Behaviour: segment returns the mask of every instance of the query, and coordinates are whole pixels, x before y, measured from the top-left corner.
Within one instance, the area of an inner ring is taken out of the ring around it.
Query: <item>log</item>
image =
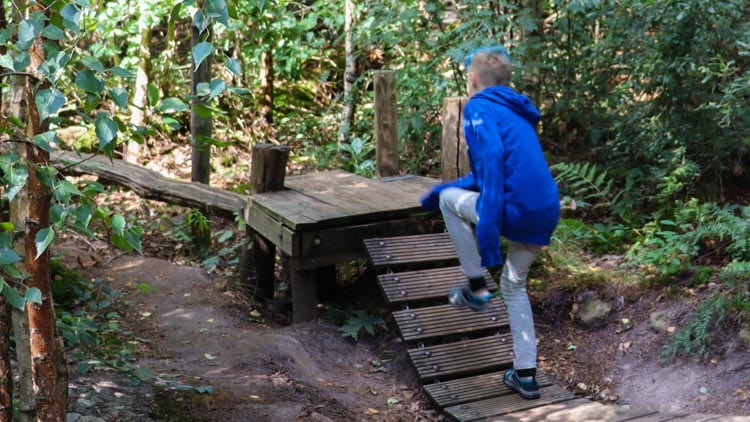
[[[74,152],[64,151],[53,153],[51,159],[53,165],[64,174],[80,175],[88,174],[97,176],[101,182],[124,186],[132,190],[141,197],[201,210],[205,215],[213,215],[234,221],[237,215],[241,216],[246,204],[246,196],[201,184],[170,179],[141,166],[116,159],[111,161],[102,155],[92,154],[78,154]]]

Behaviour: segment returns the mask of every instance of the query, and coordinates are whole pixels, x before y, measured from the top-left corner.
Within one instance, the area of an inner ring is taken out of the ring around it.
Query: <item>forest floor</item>
[[[77,363],[86,360],[85,353],[71,359],[71,411],[108,420],[251,421],[438,421],[444,419],[433,410],[422,390],[393,324],[378,328],[374,336],[365,335],[356,340],[343,337],[333,315],[353,308],[384,315],[386,306],[368,270],[352,271],[338,298],[322,306],[320,320],[290,325],[290,311],[283,300],[269,306],[248,300],[233,283],[234,271],[207,271],[185,256],[185,244],[176,237],[165,235],[164,225],[183,219],[186,210],[136,198],[131,192],[110,197],[111,207],[121,207],[147,223],[143,254],[123,254],[102,241],[70,235],[53,251],[63,262],[86,277],[99,279],[121,294],[117,299],[118,324],[132,353],[125,372],[97,369],[79,373]],[[683,324],[695,309],[695,302],[682,294],[666,294],[664,288],[635,288],[614,284],[604,294],[618,304],[606,326],[590,330],[576,325],[569,316],[576,298],[573,293],[533,293],[540,351],[540,367],[555,377],[558,383],[585,397],[631,408],[730,415],[750,416],[750,364],[747,347],[740,344],[735,330],[729,327],[705,358],[681,357],[670,363],[661,362],[659,353],[675,332],[658,333],[650,328],[649,316],[657,310],[670,315],[675,325]],[[149,375],[133,383],[134,368],[147,368]],[[698,297],[708,292],[692,288],[689,293]],[[220,222],[224,229],[233,226],[228,222]]]

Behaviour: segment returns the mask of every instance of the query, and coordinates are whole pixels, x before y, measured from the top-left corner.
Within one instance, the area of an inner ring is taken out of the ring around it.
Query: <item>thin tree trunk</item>
[[[49,152],[26,143],[26,157],[29,168],[26,188],[29,193],[26,218],[24,264],[28,274],[27,287],[40,289],[42,299],[42,304],[26,303],[29,323],[31,364],[36,406],[36,419],[42,421],[62,421],[66,419],[67,403],[67,385],[58,385],[58,365],[54,358],[61,356],[57,349],[56,327],[51,286],[49,263],[50,253],[48,249],[41,253],[37,250],[36,237],[39,231],[50,226],[49,210],[51,203],[51,189],[42,182],[38,169],[49,164],[50,159]],[[27,120],[27,133],[30,138],[48,130],[49,120],[40,121],[36,105],[32,81],[26,81]],[[41,36],[37,38],[29,50],[31,68],[34,73],[45,62]],[[43,12],[41,5],[32,5],[31,10]]]
[[[274,52],[272,43],[269,43],[268,48],[262,53],[260,74],[261,90],[262,91],[259,103],[261,117],[266,130],[270,132],[273,122],[274,100],[274,83],[275,75],[273,67],[274,63]]]
[[[18,240],[13,247],[24,256],[23,262],[27,276],[26,287],[39,289],[42,297],[42,304],[27,303],[25,318],[13,318],[21,383],[19,395],[20,420],[53,421],[65,420],[67,405],[67,366],[56,363],[55,358],[65,357],[63,351],[58,350],[49,269],[49,251],[38,254],[35,239],[40,230],[49,226],[50,189],[41,182],[38,172],[39,167],[47,165],[49,161],[49,154],[29,143],[23,143],[18,151],[26,160],[29,174],[26,185],[11,204],[11,220],[21,236],[14,236]],[[44,88],[45,83],[26,77],[12,80],[12,92],[11,113],[25,122],[25,138],[30,138],[47,130],[48,122],[40,122],[35,100],[34,88]],[[35,73],[44,60],[41,36],[37,38],[28,51],[30,62],[28,72]],[[33,4],[25,9],[25,13],[44,12],[41,5]],[[32,401],[26,394],[31,394]],[[59,375],[58,370],[65,371]]]
[[[145,123],[145,110],[147,94],[147,89],[149,81],[149,74],[151,66],[151,57],[150,53],[151,43],[151,28],[143,23],[139,23],[140,36],[141,40],[139,48],[138,61],[139,65],[137,70],[134,89],[133,102],[133,106],[131,106],[131,115],[130,124],[137,126],[143,126]],[[125,161],[134,163],[138,160],[140,152],[140,144],[134,140],[130,140],[127,144],[125,152]]]
[[[193,98],[192,102],[191,117],[191,132],[193,140],[192,151],[192,165],[191,180],[198,183],[209,184],[210,178],[210,144],[205,142],[205,138],[210,138],[212,134],[212,120],[198,115],[195,110],[195,105],[207,104],[207,98],[197,96],[197,85],[202,82],[209,82],[210,78],[210,57],[208,57],[196,68],[193,60],[191,77]],[[203,41],[199,30],[195,25],[191,25],[191,33],[192,47]],[[210,35],[205,38],[210,39]]]
[[[27,422],[35,420],[35,406],[30,353],[30,342],[27,312],[14,309],[12,313],[13,330],[16,344],[16,353],[17,371],[19,378],[18,388],[15,392],[19,412],[18,417],[18,422]],[[26,101],[24,100],[26,84],[25,76],[12,76],[10,80],[10,98],[9,111],[11,115],[23,121],[26,117]],[[28,188],[23,188],[10,203],[10,220],[17,231],[22,232],[25,226],[28,197]],[[15,236],[14,249],[19,256],[23,256],[25,249],[25,236]],[[25,147],[17,143],[8,143],[9,147],[15,149],[17,153],[21,154],[25,153]]]
[[[4,300],[0,299],[0,421],[11,421],[13,412],[13,380],[11,367],[10,348],[10,338],[12,329],[11,306]]]
[[[345,142],[349,135],[350,130],[355,112],[355,108],[356,104],[354,94],[353,85],[356,79],[356,59],[354,54],[353,35],[352,27],[353,23],[354,5],[353,0],[345,0],[345,60],[344,85],[344,92],[343,94],[344,102],[338,139],[339,149],[342,142]]]

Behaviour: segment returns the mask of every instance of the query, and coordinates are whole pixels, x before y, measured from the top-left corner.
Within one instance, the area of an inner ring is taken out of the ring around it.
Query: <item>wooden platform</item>
[[[388,303],[394,307],[393,319],[404,341],[412,345],[407,352],[428,397],[450,421],[504,421],[523,422],[550,421],[563,422],[616,421],[652,422],[723,421],[750,422],[750,418],[709,415],[667,414],[602,404],[581,398],[556,385],[548,374],[540,373],[541,399],[525,400],[505,386],[502,379],[504,370],[512,366],[513,354],[507,312],[501,300],[494,298],[490,311],[474,312],[465,308],[456,308],[447,304],[447,297],[451,287],[465,283],[452,244],[446,232],[419,235],[369,238],[363,241],[372,266],[382,272],[378,277],[378,283]],[[486,274],[491,291],[498,289],[497,283]]]

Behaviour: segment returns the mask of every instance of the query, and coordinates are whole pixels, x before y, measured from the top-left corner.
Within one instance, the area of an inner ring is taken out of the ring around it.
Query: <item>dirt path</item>
[[[290,421],[297,420],[405,420],[437,420],[420,394],[415,375],[399,345],[389,334],[378,340],[352,342],[343,338],[333,325],[323,320],[283,327],[265,323],[262,314],[256,321],[247,313],[251,310],[232,305],[232,298],[216,289],[204,271],[152,258],[126,256],[115,260],[105,268],[91,268],[90,276],[103,277],[124,294],[123,301],[132,301],[126,316],[137,336],[146,339],[150,345],[138,363],[159,373],[175,374],[182,383],[194,385],[211,385],[214,391],[196,420]]]

